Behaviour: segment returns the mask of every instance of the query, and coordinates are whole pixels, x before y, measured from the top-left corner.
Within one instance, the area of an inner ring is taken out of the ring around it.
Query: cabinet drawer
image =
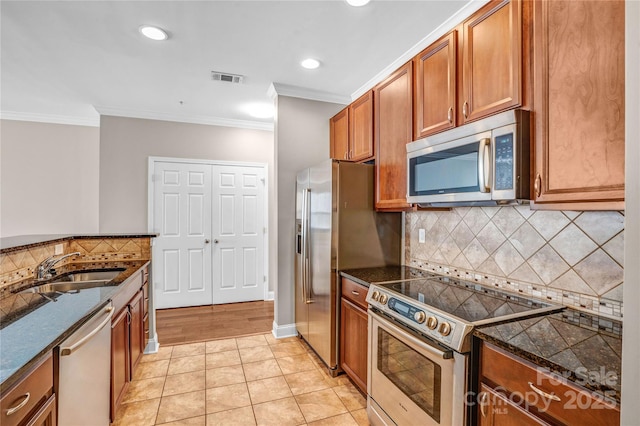
[[[1,410],[0,424],[4,426],[14,426],[20,424],[34,408],[41,405],[47,399],[53,386],[53,359],[50,354],[41,364],[34,369],[12,389],[3,396],[0,402]],[[23,406],[15,411],[15,408],[21,405]],[[13,409],[13,414],[9,412]]]
[[[342,296],[346,298],[350,301],[366,311],[367,309],[367,304],[365,300],[368,292],[368,287],[362,285],[350,280],[346,278],[342,278]]]
[[[511,396],[510,400],[520,402],[528,408],[531,412],[544,418],[549,418],[567,424],[605,425],[618,424],[620,416],[619,407],[612,402],[607,400],[602,396],[573,384],[557,376],[546,373],[543,369],[523,359],[514,356],[490,344],[483,343],[481,351],[481,375],[483,380],[488,380]],[[551,396],[543,396],[543,393]]]

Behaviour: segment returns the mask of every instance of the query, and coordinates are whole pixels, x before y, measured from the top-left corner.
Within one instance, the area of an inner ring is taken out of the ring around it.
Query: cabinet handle
[[[9,416],[20,410],[22,408],[27,404],[30,398],[30,393],[28,392],[23,395],[22,396],[23,400],[17,405],[7,410],[6,415]]]
[[[561,399],[557,396],[556,395],[545,392],[538,388],[534,386],[532,382],[528,382],[529,387],[535,392],[541,396],[554,401],[561,401]]]
[[[352,159],[353,157],[353,150],[350,150],[349,153],[349,159]]]
[[[481,397],[480,400],[480,408],[482,416],[482,417],[486,417],[486,415],[485,408],[487,403],[488,393],[484,392],[483,392]]]
[[[349,153],[348,151],[345,151],[344,158],[346,160],[348,159]]]
[[[353,290],[351,291],[353,295],[359,296],[361,294],[357,291]]]
[[[468,101],[465,101],[462,109],[463,115],[465,119],[468,118]]]
[[[453,107],[451,107],[448,109],[447,118],[449,122],[449,123],[453,123]]]
[[[541,193],[541,176],[539,172],[536,176],[534,184],[534,189],[536,197],[540,197]]]

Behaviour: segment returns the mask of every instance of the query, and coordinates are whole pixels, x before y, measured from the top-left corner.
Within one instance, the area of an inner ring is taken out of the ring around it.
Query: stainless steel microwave
[[[424,206],[474,206],[520,204],[528,202],[530,195],[530,141],[529,112],[522,110],[510,110],[436,135],[407,144],[407,199],[409,203],[414,203]]]

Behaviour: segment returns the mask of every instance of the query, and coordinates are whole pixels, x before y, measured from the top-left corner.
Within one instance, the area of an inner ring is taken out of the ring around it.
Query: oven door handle
[[[416,338],[411,331],[410,331],[404,326],[397,324],[391,322],[385,318],[369,309],[368,313],[372,318],[375,321],[379,322],[387,332],[394,333],[394,332],[399,333],[401,337],[409,341],[413,344],[435,356],[442,359],[453,359],[453,350],[442,350],[436,347],[427,341]]]

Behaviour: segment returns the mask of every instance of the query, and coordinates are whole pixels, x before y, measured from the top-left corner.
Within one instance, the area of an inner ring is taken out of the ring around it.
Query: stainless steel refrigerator
[[[313,167],[300,171],[297,176],[296,196],[295,287],[295,311],[297,331],[317,353],[332,372],[338,372],[339,307],[340,287],[339,270],[400,264],[401,246],[401,213],[377,213],[374,209],[374,166],[370,165],[327,160]]]

